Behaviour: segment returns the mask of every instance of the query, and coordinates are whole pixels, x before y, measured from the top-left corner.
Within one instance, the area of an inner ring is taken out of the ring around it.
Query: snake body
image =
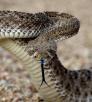
[[[1,46],[6,49],[14,55],[15,55],[20,62],[24,65],[31,75],[32,81],[42,98],[47,102],[62,102],[60,101],[66,102],[70,101],[71,102],[76,102],[78,101],[74,101],[74,97],[71,95],[75,93],[69,90],[70,87],[69,80],[67,82],[68,76],[69,76],[75,77],[76,73],[77,73],[76,71],[75,74],[71,75],[69,74],[75,73],[67,70],[63,66],[58,59],[57,54],[56,56],[57,46],[55,40],[62,39],[60,40],[66,39],[73,36],[73,35],[77,34],[78,30],[79,30],[80,24],[79,20],[75,17],[71,15],[65,13],[51,12],[42,12],[33,14],[21,12],[13,11],[0,11],[0,46]],[[41,82],[42,77],[41,72],[40,63],[39,65],[38,61],[41,57],[45,58],[45,77],[46,81],[50,87],[46,86],[48,85],[43,84],[40,89],[39,89]],[[81,102],[83,101],[79,101],[77,102]]]

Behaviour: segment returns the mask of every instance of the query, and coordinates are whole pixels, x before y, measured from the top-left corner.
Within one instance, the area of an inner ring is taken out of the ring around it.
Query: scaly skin
[[[77,34],[78,30],[79,30],[80,24],[79,20],[73,16],[65,13],[49,12],[47,12],[32,14],[14,11],[0,11],[0,45],[15,55],[30,71],[33,83],[45,101],[50,102],[76,102],[85,102],[83,96],[85,93],[83,86],[82,82],[78,79],[81,79],[85,81],[85,85],[86,83],[85,78],[88,78],[89,75],[92,75],[90,71],[86,70],[87,71],[70,71],[63,67],[63,66],[58,59],[57,55],[56,54],[57,48],[55,40],[62,39],[60,40],[66,39],[73,36],[73,35]],[[43,84],[41,88],[39,90],[39,87],[41,83],[41,72],[39,63],[36,61],[43,57],[45,60],[45,77],[47,82],[50,87],[46,86],[48,85]],[[87,91],[85,96],[85,97],[88,95]],[[91,85],[87,86],[85,87],[87,88]],[[85,76],[84,78],[81,76]],[[78,86],[75,85],[78,84]]]

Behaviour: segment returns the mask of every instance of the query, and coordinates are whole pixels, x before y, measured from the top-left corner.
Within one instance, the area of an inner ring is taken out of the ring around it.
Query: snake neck
[[[52,80],[54,84],[55,82],[55,87],[62,98],[63,102],[87,102],[88,99],[88,102],[92,102],[90,101],[92,98],[92,70],[82,69],[84,70],[69,70],[63,66],[61,62],[59,61],[58,57],[55,52],[51,51],[49,52],[52,54],[53,58],[50,59],[48,56],[48,61],[45,65],[46,69],[47,67],[47,73],[49,70],[49,76],[51,80],[51,82]]]
[[[46,73],[46,75],[47,73],[50,78],[50,80],[54,82],[55,86],[55,87],[57,90],[57,91],[60,95],[60,96],[64,98],[64,96],[65,98],[68,93],[66,92],[68,91],[65,87],[65,80],[67,80],[67,74],[68,70],[62,65],[58,58],[58,56],[57,56],[55,51],[49,51],[50,54],[48,55],[46,60],[48,61],[46,62],[44,68]],[[52,57],[48,56],[50,55],[54,57]]]

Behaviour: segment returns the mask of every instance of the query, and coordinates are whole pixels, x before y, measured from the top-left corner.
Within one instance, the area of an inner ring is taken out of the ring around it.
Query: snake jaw
[[[30,51],[31,58],[37,58],[39,52],[37,51],[39,50],[34,49],[34,47],[29,48],[31,49],[26,49],[29,54]]]
[[[43,57],[42,54],[42,52],[38,49],[34,49],[33,46],[30,50],[31,54],[32,52],[31,58],[37,59],[38,60]]]
[[[33,58],[37,60],[41,60],[39,59],[44,58],[46,63],[47,61],[46,60],[48,56],[51,60],[53,57],[49,51],[49,49],[45,50],[42,50],[31,48],[31,51],[29,51],[34,53],[31,55],[31,58]]]

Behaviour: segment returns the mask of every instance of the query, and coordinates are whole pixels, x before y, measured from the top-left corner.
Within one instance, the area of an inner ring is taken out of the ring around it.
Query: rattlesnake
[[[80,24],[79,20],[75,17],[69,14],[64,13],[52,12],[42,12],[33,14],[20,12],[14,11],[0,11],[0,45],[11,52],[14,55],[18,58],[18,60],[22,62],[27,69],[31,73],[32,81],[42,98],[47,102],[92,102],[92,81],[91,83],[92,77],[92,71],[91,69],[87,70],[88,69],[73,71],[69,70],[64,67],[59,60],[56,53],[57,49],[56,41],[66,39],[73,36],[73,35],[77,34],[78,30],[79,30]],[[46,82],[48,83],[49,87],[45,84],[43,84],[40,89],[41,80],[42,80],[40,64],[39,65],[38,61],[42,56],[45,60],[45,64],[44,66]]]

